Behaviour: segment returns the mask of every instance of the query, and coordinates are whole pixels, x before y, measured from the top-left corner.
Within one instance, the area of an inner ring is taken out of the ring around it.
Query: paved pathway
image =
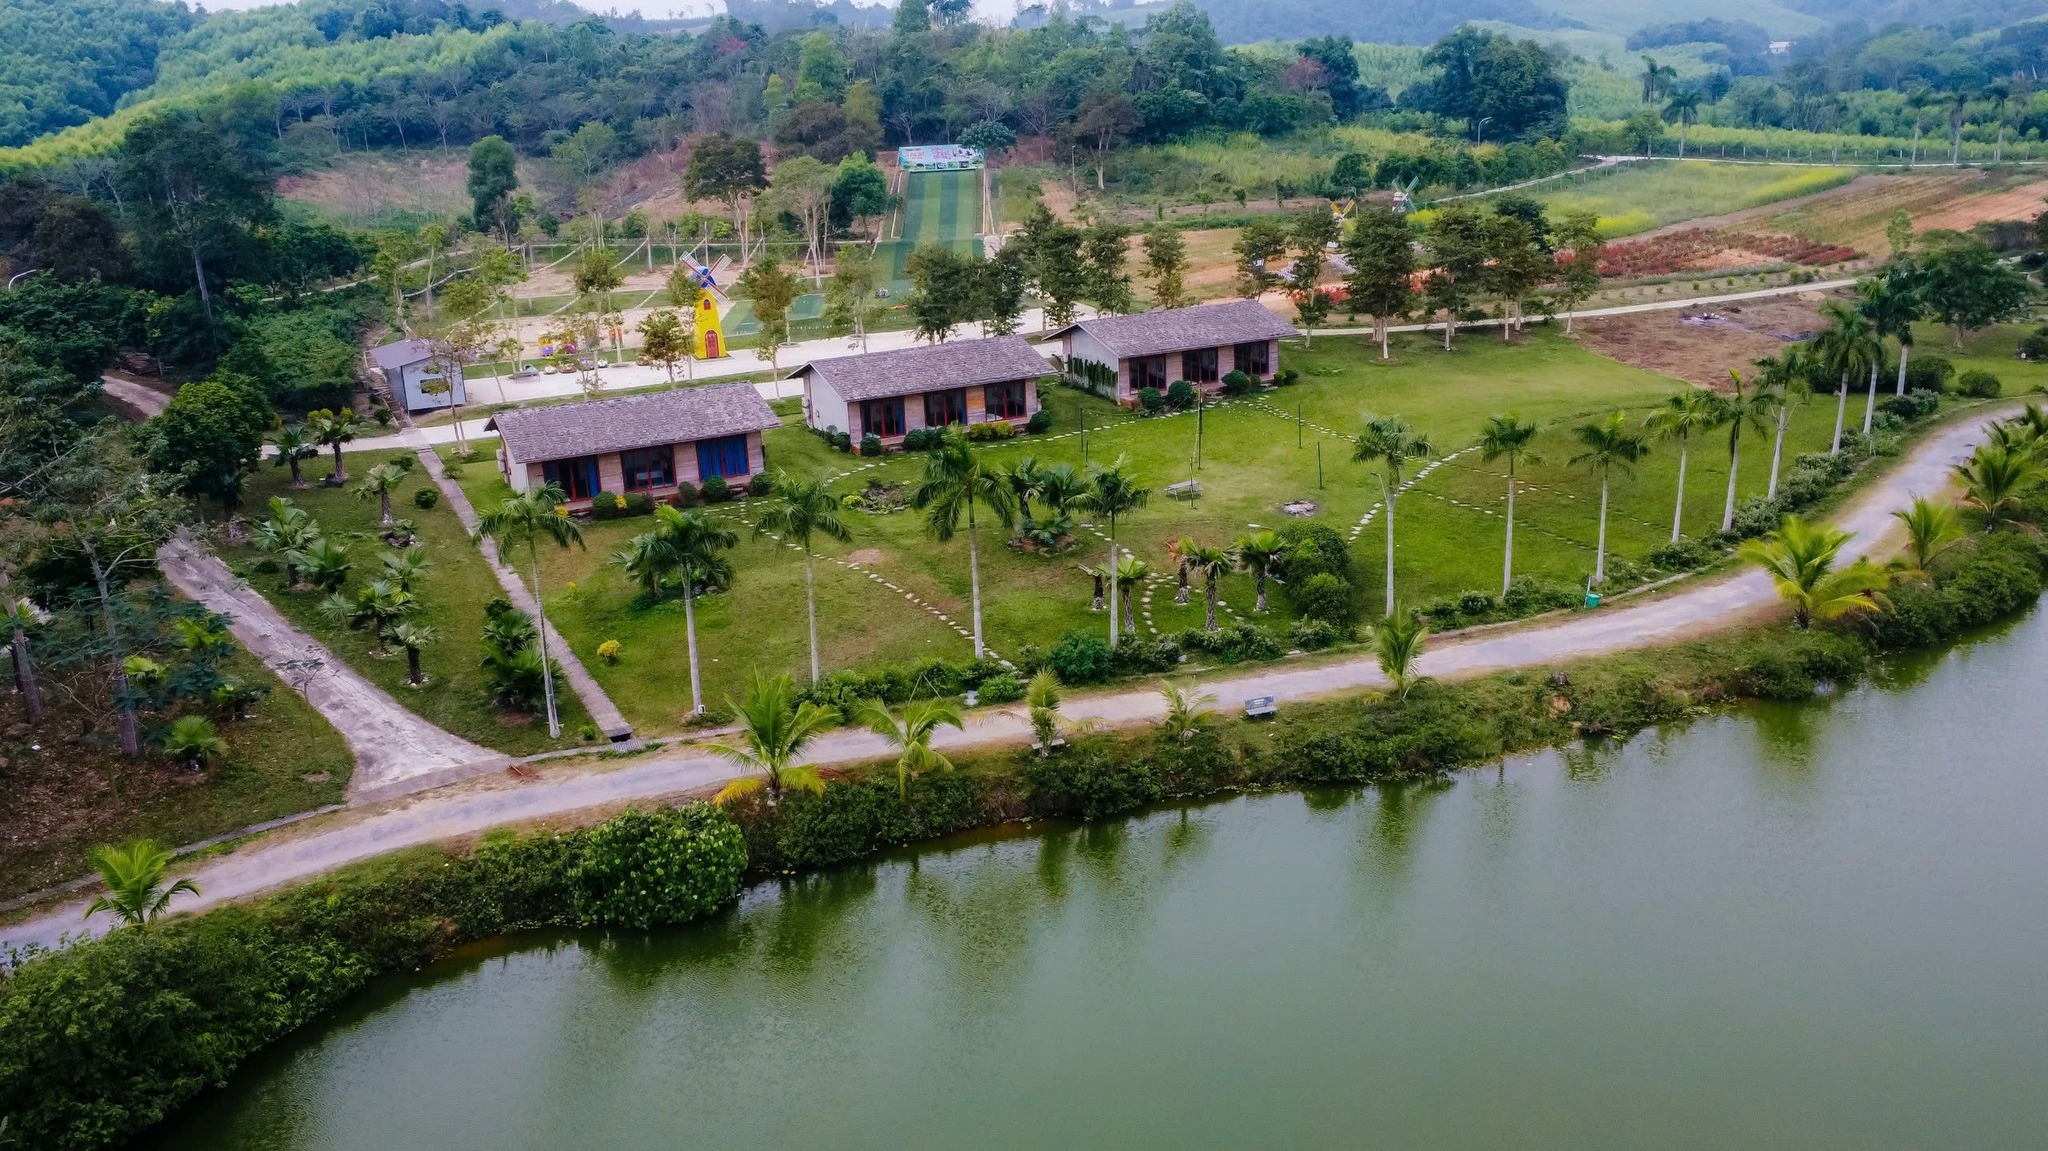
[[[145,419],[161,413],[167,405],[171,397],[166,391],[119,373],[107,372],[102,376],[102,386],[106,394],[138,412]]]
[[[224,563],[181,537],[165,545],[158,553],[158,565],[176,589],[226,617],[235,637],[322,713],[346,740],[357,761],[348,791],[352,798],[387,791],[425,775],[464,770],[485,771],[509,763],[507,756],[460,739],[416,715],[309,636],[293,627],[269,602],[234,576]]]
[[[308,877],[397,848],[477,833],[492,827],[561,815],[596,806],[648,801],[709,789],[732,777],[730,764],[693,745],[682,745],[612,770],[573,770],[523,783],[504,775],[415,796],[391,807],[353,812],[340,823],[297,830],[207,862],[191,873],[204,894],[179,899],[179,909],[200,907]],[[1746,570],[1661,595],[1550,621],[1444,637],[1419,660],[1422,674],[1453,678],[1510,667],[1548,664],[1677,640],[1764,616],[1776,609],[1774,593],[1762,572]],[[2017,409],[1989,408],[1936,432],[1856,497],[1834,522],[1854,535],[1844,559],[1872,553],[1893,526],[1890,511],[1947,488],[1951,470],[1981,441],[1983,422]],[[1370,654],[1350,654],[1342,659],[1219,675],[1199,685],[1229,711],[1245,698],[1263,695],[1295,700],[1382,687],[1385,680]],[[1150,687],[1072,698],[1063,711],[1069,720],[1108,726],[1154,722],[1163,712],[1162,700]],[[975,712],[964,733],[944,729],[936,743],[947,748],[996,743],[1018,744],[1030,738],[1022,708]],[[81,931],[81,903],[70,903],[1,931],[0,946],[35,943],[50,947]],[[813,760],[830,765],[873,759],[889,751],[877,735],[859,729],[839,729],[813,744]]]
[[[500,561],[494,541],[487,538],[479,541],[479,548],[512,603],[538,621],[545,630],[550,655],[561,665],[563,676],[606,738],[618,743],[632,738],[631,726],[542,611],[518,573]],[[477,529],[478,517],[459,484],[446,475],[442,461],[419,429],[413,428],[400,437],[406,447],[415,450],[463,524],[472,533]]]

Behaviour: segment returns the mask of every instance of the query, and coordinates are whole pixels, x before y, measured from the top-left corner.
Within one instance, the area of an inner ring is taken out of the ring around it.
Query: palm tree
[[[795,685],[786,674],[764,679],[757,671],[744,703],[729,703],[740,724],[741,747],[715,746],[715,752],[745,770],[762,773],[733,780],[713,798],[721,805],[766,788],[771,806],[778,804],[784,789],[819,792],[825,785],[815,766],[798,763],[804,748],[842,718],[836,709],[806,700],[798,703]]]
[[[1670,542],[1677,543],[1681,537],[1685,479],[1689,455],[1689,439],[1692,434],[1717,427],[1722,421],[1725,409],[1719,397],[1705,389],[1690,387],[1667,398],[1667,402],[1646,420],[1646,430],[1659,439],[1676,441],[1680,448],[1674,516]]]
[[[1512,585],[1514,546],[1514,509],[1518,463],[1524,462],[1537,463],[1541,459],[1530,451],[1530,446],[1539,430],[1537,425],[1520,421],[1518,416],[1512,413],[1505,416],[1490,416],[1483,427],[1479,443],[1482,459],[1488,462],[1503,459],[1507,462],[1507,496],[1505,550],[1503,573],[1503,595]]]
[[[1965,82],[1956,82],[1951,88],[1943,101],[1948,113],[1952,136],[1952,167],[1960,168],[1960,131],[1966,118],[1967,108],[1974,93]]]
[[[1011,485],[999,468],[984,464],[982,457],[973,451],[960,430],[949,428],[942,433],[940,443],[927,454],[924,477],[911,496],[910,507],[926,512],[926,531],[936,542],[948,542],[957,532],[964,514],[969,545],[970,589],[974,651],[977,662],[985,657],[979,576],[976,506],[984,507],[1000,522],[1009,523],[1017,511]]]
[[[9,633],[9,645],[15,679],[31,724],[41,724],[44,714],[43,695],[30,661],[28,632],[43,622],[45,617],[29,598],[12,597],[0,603],[0,626],[5,626]]]
[[[268,501],[269,517],[256,525],[252,532],[252,540],[261,551],[284,558],[288,583],[299,583],[299,573],[290,556],[305,550],[312,542],[320,537],[320,529],[308,512],[285,497],[275,496]]]
[[[1256,584],[1256,599],[1254,612],[1265,615],[1269,609],[1267,586],[1272,566],[1285,549],[1277,533],[1265,528],[1239,537],[1232,547],[1243,569],[1255,575]]]
[[[290,486],[296,490],[308,486],[302,476],[302,461],[319,454],[320,443],[315,440],[304,423],[285,425],[271,435],[271,441],[277,452],[273,462],[275,466],[288,467],[290,474]]]
[[[166,868],[174,857],[174,853],[150,839],[140,839],[121,846],[104,846],[93,852],[90,859],[109,892],[92,900],[85,912],[85,919],[105,911],[112,913],[126,926],[140,928],[157,918],[167,909],[172,898],[179,894],[199,895],[199,889],[190,879],[181,879],[166,887],[164,883]]]
[[[351,409],[345,407],[337,410],[321,409],[309,413],[306,426],[315,443],[332,448],[334,460],[333,472],[324,482],[327,486],[339,487],[347,481],[342,452],[342,445],[353,440],[371,426]]]
[[[1881,361],[1882,350],[1867,320],[1859,313],[1837,301],[1827,301],[1820,309],[1829,327],[1814,338],[1811,349],[1820,366],[1832,377],[1838,377],[1838,407],[1830,454],[1839,454],[1846,408],[1847,389],[1851,378],[1862,373],[1874,362]]]
[[[951,771],[953,765],[949,759],[930,746],[935,732],[942,725],[964,730],[964,716],[958,704],[946,699],[917,700],[906,704],[900,722],[881,701],[870,699],[861,704],[853,718],[898,748],[897,766],[900,795],[907,794],[907,778],[929,772]]]
[[[1770,429],[1772,415],[1781,405],[1776,394],[1760,387],[1745,396],[1743,382],[1738,372],[1731,369],[1732,395],[1717,399],[1717,405],[1722,421],[1728,429],[1730,464],[1720,529],[1724,534],[1732,530],[1736,504],[1740,436],[1746,426],[1760,436]]]
[[[851,533],[840,517],[840,505],[822,477],[793,475],[778,471],[773,480],[774,501],[764,511],[755,525],[755,535],[772,534],[795,543],[804,554],[811,681],[814,685],[821,677],[815,592],[813,538],[822,535],[843,542],[851,539]]]
[[[737,545],[737,535],[731,529],[699,511],[682,511],[667,505],[657,506],[655,529],[635,536],[610,562],[627,570],[650,600],[659,598],[666,587],[680,582],[684,597],[687,647],[694,715],[704,715],[699,651],[694,619],[694,600],[697,586],[723,587],[730,583],[734,570],[722,553]]]
[[[391,638],[405,650],[408,666],[408,682],[415,687],[423,686],[426,682],[421,663],[421,650],[435,641],[438,635],[436,629],[427,625],[408,621],[399,623],[391,629]]]
[[[1055,673],[1049,668],[1041,668],[1027,684],[1025,700],[1034,737],[1034,748],[1041,757],[1050,755],[1058,739],[1061,699],[1060,683]]]
[[[1862,557],[1841,571],[1834,568],[1841,548],[1850,540],[1850,532],[1809,524],[1797,515],[1786,515],[1778,531],[1743,545],[1738,554],[1743,560],[1761,565],[1768,573],[1780,596],[1792,605],[1795,625],[1804,631],[1815,619],[1830,620],[1862,612],[1881,610],[1884,605],[1882,591],[1890,582],[1887,574]]]
[[[1624,415],[1618,411],[1605,419],[1576,428],[1574,433],[1587,450],[1569,459],[1570,466],[1584,465],[1599,473],[1601,481],[1601,503],[1593,583],[1604,583],[1604,561],[1610,477],[1617,468],[1625,475],[1633,475],[1634,465],[1648,454],[1649,447],[1642,437],[1628,430]]]
[[[386,654],[386,643],[392,636],[392,629],[418,606],[415,598],[388,580],[376,580],[356,590],[352,598],[338,593],[330,594],[321,606],[324,615],[352,630],[369,630],[374,638],[373,654],[381,657]]]
[[[1699,120],[1699,110],[1704,99],[1703,93],[1695,89],[1688,88],[1673,92],[1661,115],[1666,122],[1675,122],[1680,128],[1678,159],[1684,159],[1688,125]]]
[[[1892,568],[1898,575],[1915,578],[1928,578],[1933,560],[1960,540],[1965,533],[1953,506],[1916,497],[1910,509],[1892,511],[1892,516],[1900,521],[1907,533],[1906,553],[1892,564]]]
[[[1986,517],[1985,531],[1991,531],[2001,522],[2012,518],[2024,496],[2043,476],[2043,467],[2028,451],[2011,449],[1993,444],[1979,445],[1969,463],[1955,467],[1955,473],[1964,486],[1965,502],[1979,509]]]
[[[1415,665],[1422,652],[1428,628],[1418,615],[1389,615],[1374,631],[1374,639],[1379,666],[1395,688],[1397,697],[1404,700],[1416,679]]]
[[[1061,464],[1041,470],[1034,486],[1037,498],[1057,515],[1065,515],[1077,506],[1081,506],[1092,489],[1091,480],[1071,465]]]
[[[1071,499],[1072,506],[1091,512],[1106,521],[1110,557],[1107,569],[1111,575],[1110,602],[1110,645],[1113,649],[1119,644],[1118,615],[1119,596],[1117,527],[1119,519],[1126,518],[1149,503],[1152,492],[1125,471],[1125,460],[1121,456],[1107,468],[1098,467],[1090,473],[1088,490]],[[1041,499],[1050,500],[1042,484]]]
[[[1044,475],[1044,470],[1034,456],[1027,455],[1018,460],[1015,464],[998,470],[1003,481],[1009,487],[1015,506],[1018,525],[1031,517],[1031,501],[1038,493],[1038,489]]]
[[[1160,692],[1166,704],[1166,713],[1158,727],[1161,737],[1174,743],[1187,743],[1214,725],[1215,715],[1211,706],[1216,700],[1212,694],[1184,690],[1170,683],[1161,683]]]
[[[584,547],[580,526],[565,513],[566,497],[558,484],[547,482],[504,500],[498,507],[483,512],[479,517],[474,539],[491,538],[501,556],[522,545],[527,550],[534,602],[543,615],[537,622],[545,702],[550,738],[559,738],[560,726],[553,685],[553,662],[548,652],[548,627],[545,620],[538,562],[538,546],[545,540],[564,550],[572,544]]]
[[[211,720],[200,715],[185,715],[174,720],[165,735],[162,744],[164,752],[197,772],[226,755],[229,746],[219,737]]]
[[[2000,78],[1992,81],[1985,86],[1982,95],[1991,105],[1992,117],[1998,128],[1993,164],[2002,163],[2003,141],[2007,126],[2003,114],[2016,95],[2011,80]]]
[[[1868,321],[1875,337],[1893,339],[1898,343],[1900,356],[1894,394],[1904,395],[1910,351],[1914,343],[1912,325],[1923,316],[1925,308],[1913,270],[1906,264],[1895,262],[1881,275],[1858,283],[1857,311]],[[1870,399],[1866,406],[1864,433],[1868,436],[1873,421],[1877,363],[1872,364]]]
[[[295,570],[303,581],[318,591],[336,592],[345,583],[352,568],[352,562],[346,547],[324,537],[314,536],[303,547],[286,554],[286,562],[289,569]]]
[[[1136,613],[1133,609],[1132,588],[1143,582],[1150,574],[1149,564],[1132,554],[1124,554],[1118,558],[1115,573],[1115,579],[1120,599],[1124,632],[1133,636],[1137,635]]]
[[[1775,412],[1775,435],[1770,476],[1765,498],[1774,499],[1778,486],[1784,442],[1790,408],[1811,394],[1807,379],[1810,357],[1795,346],[1780,357],[1754,360],[1758,371],[1755,380],[1759,395],[1768,395]]]
[[[380,502],[380,523],[387,527],[393,525],[392,495],[409,475],[409,470],[394,463],[387,462],[371,467],[354,490],[358,498],[366,500],[375,499]]]
[[[1364,430],[1356,439],[1353,460],[1365,463],[1379,462],[1377,477],[1382,491],[1386,523],[1386,614],[1392,616],[1395,604],[1394,562],[1395,548],[1395,503],[1406,467],[1412,461],[1429,457],[1435,452],[1426,436],[1415,432],[1397,418],[1367,415]]]
[[[1236,565],[1237,557],[1230,549],[1206,545],[1185,537],[1180,541],[1179,552],[1185,568],[1191,576],[1199,576],[1204,580],[1206,603],[1205,631],[1218,631],[1217,606],[1218,581],[1221,575]]]
[[[415,591],[415,584],[422,582],[426,574],[433,566],[424,548],[409,548],[384,552],[381,558],[382,578],[395,584],[400,590],[410,593]]]

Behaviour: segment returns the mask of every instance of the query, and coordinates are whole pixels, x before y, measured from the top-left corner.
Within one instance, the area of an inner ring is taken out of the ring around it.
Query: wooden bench
[[[1271,718],[1277,715],[1276,698],[1271,696],[1261,696],[1246,699],[1244,703],[1244,711],[1247,719]]]
[[[1191,479],[1167,485],[1165,491],[1169,498],[1178,499],[1192,499],[1200,497],[1203,492],[1199,481]]]

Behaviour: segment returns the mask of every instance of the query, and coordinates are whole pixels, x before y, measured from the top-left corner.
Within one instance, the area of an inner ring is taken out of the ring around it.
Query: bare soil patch
[[[849,564],[862,567],[872,567],[880,564],[884,558],[882,551],[874,548],[862,548],[849,553],[845,558]]]
[[[1736,304],[1583,319],[1576,326],[1586,347],[1620,362],[1718,390],[1730,389],[1729,370],[1742,370],[1747,378],[1755,360],[1775,355],[1822,326],[1817,307],[1824,297],[1817,292]]]

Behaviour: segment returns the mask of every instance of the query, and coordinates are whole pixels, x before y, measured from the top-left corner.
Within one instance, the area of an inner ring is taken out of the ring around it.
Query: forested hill
[[[22,144],[38,135],[109,114],[123,95],[154,83],[159,52],[165,42],[188,31],[198,19],[184,5],[153,0],[0,0],[0,145]]]

